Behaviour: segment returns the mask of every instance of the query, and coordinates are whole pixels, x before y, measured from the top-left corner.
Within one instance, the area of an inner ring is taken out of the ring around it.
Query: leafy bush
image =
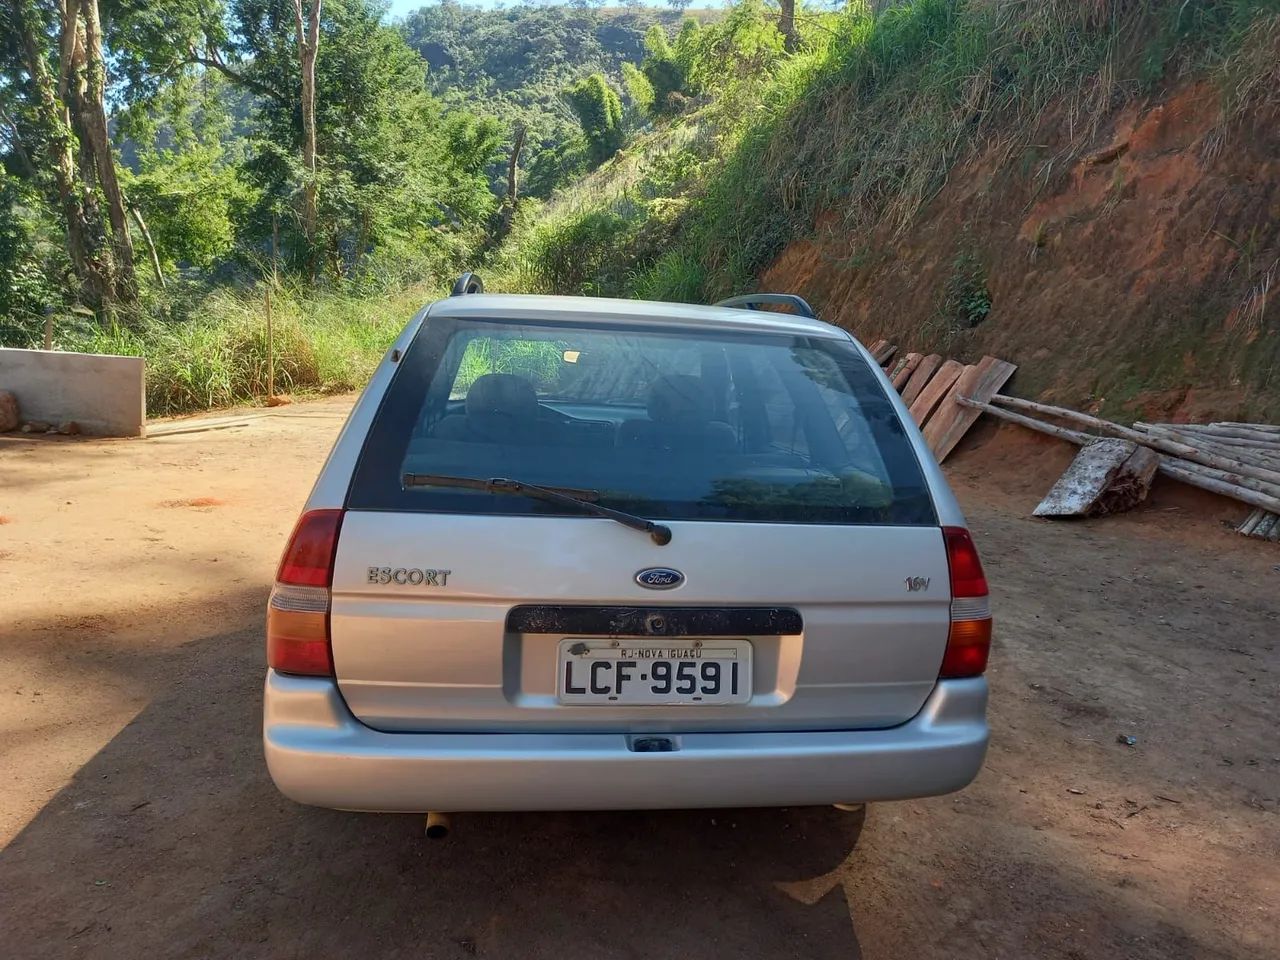
[[[594,73],[565,89],[565,99],[579,121],[587,143],[591,166],[598,166],[608,160],[621,148],[623,141],[623,114],[621,100],[601,73]]]
[[[622,295],[627,288],[628,270],[635,233],[634,221],[613,210],[594,210],[540,223],[522,239],[518,272],[526,292],[547,292],[582,295]]]
[[[992,308],[992,297],[988,287],[985,268],[972,248],[967,246],[954,257],[951,272],[943,292],[940,310],[943,319],[953,332],[961,332],[975,327],[987,318]]]

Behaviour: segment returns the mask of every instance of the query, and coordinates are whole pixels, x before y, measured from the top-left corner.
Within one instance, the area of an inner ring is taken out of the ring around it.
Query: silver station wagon
[[[429,305],[410,322],[371,378],[330,454],[285,551],[268,605],[264,737],[267,764],[278,789],[298,802],[347,810],[391,812],[624,809],[857,803],[934,795],[961,789],[979,772],[988,742],[986,663],[992,634],[987,583],[958,505],[899,397],[868,353],[847,332],[819,321],[800,297],[758,294],[710,306],[567,297],[488,295],[466,274],[452,296]],[[789,303],[793,313],[756,308]]]

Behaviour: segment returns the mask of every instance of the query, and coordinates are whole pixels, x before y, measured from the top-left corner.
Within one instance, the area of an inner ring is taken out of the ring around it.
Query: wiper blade
[[[599,492],[594,490],[546,487],[506,478],[485,479],[444,475],[405,473],[402,479],[404,487],[422,487],[437,486],[479,490],[488,492],[521,495],[569,507],[585,513],[610,519],[623,525],[648,534],[658,546],[671,542],[672,533],[669,527],[628,513],[603,506],[596,502],[599,498]]]

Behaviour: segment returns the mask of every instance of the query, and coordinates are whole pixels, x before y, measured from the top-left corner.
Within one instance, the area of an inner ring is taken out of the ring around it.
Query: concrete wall
[[[0,390],[9,390],[18,398],[23,422],[38,420],[56,425],[67,420],[76,420],[84,433],[105,436],[143,436],[145,431],[145,385],[144,362],[143,358],[52,351],[0,348]]]

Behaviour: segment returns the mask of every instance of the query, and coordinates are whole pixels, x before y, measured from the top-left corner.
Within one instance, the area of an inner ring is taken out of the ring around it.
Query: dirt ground
[[[483,957],[1154,958],[1274,958],[1280,922],[1280,651],[1280,548],[1240,538],[1223,525],[1244,510],[1166,486],[1144,511],[1111,520],[1054,524],[1026,516],[1071,452],[1008,427],[978,429],[947,465],[985,556],[999,628],[991,666],[993,743],[985,769],[971,788],[951,797],[873,807],[864,819],[830,809],[457,817],[450,841],[424,842],[418,817],[343,814],[299,807],[275,793],[258,746],[263,607],[278,552],[350,401],[338,399],[277,409],[240,428],[136,441],[0,438],[0,954],[17,959],[74,957]]]

